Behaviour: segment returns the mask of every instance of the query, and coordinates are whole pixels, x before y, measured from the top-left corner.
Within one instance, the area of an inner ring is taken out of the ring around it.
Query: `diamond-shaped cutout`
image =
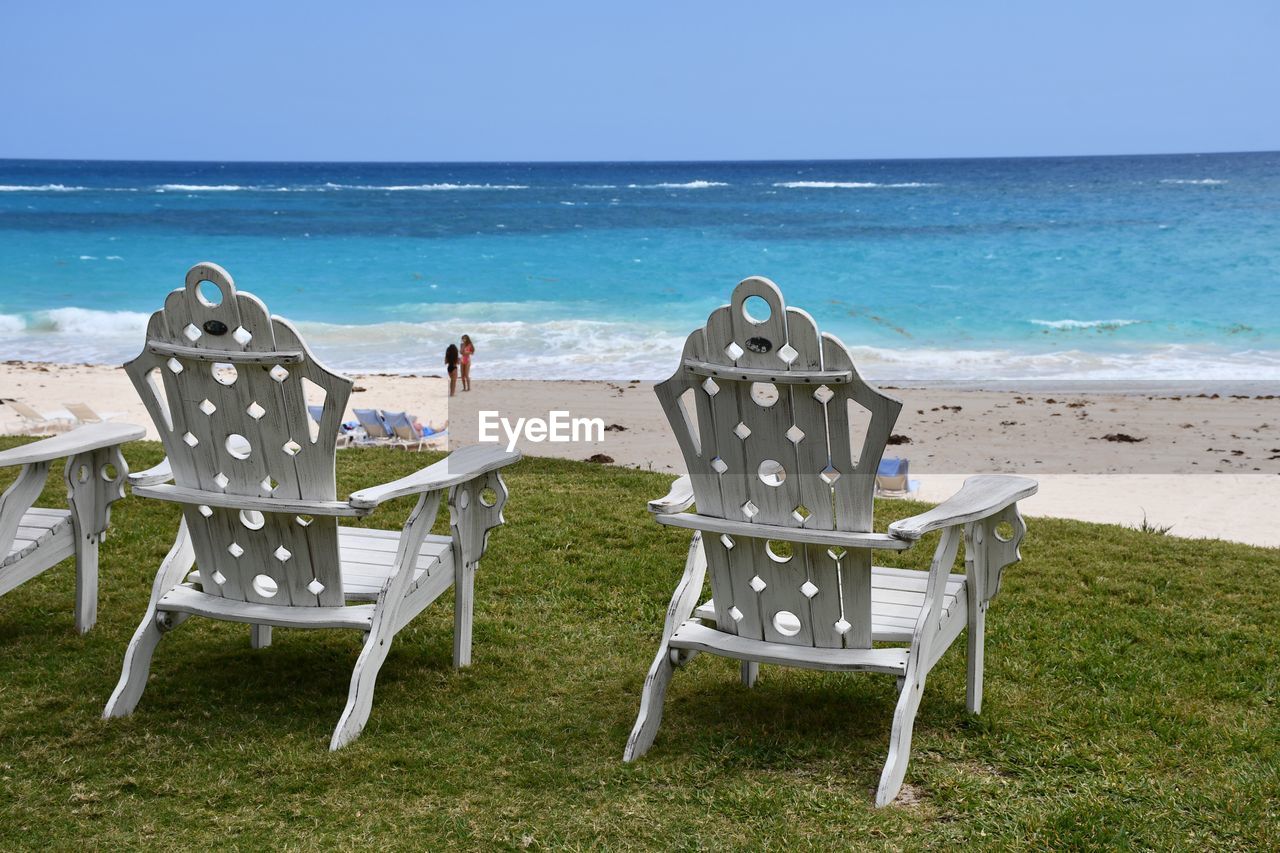
[[[713,469],[719,474],[724,474],[728,469],[728,465],[723,460],[723,459],[717,456],[713,458],[710,464]]]
[[[232,334],[233,339],[242,346],[247,345],[252,339],[252,334],[242,326],[238,326]]]
[[[846,550],[841,546],[838,545],[828,549],[827,553],[830,558],[837,561],[841,560],[846,553]]]
[[[246,412],[250,417],[256,420],[260,419],[265,415],[266,411],[261,405],[254,401],[247,407]]]
[[[744,440],[750,436],[752,432],[750,428],[743,422],[739,422],[733,429],[734,434],[740,439]]]
[[[800,523],[803,524],[811,515],[810,511],[804,505],[799,505],[793,510],[792,515],[795,520]]]
[[[206,398],[200,403],[198,407],[201,412],[207,416],[210,416],[217,411],[216,405]]]
[[[228,553],[235,558],[239,558],[244,553],[244,549],[235,542],[232,542],[227,549]]]
[[[311,516],[303,515],[295,516],[295,523],[304,528],[310,525],[313,520]]]
[[[793,348],[790,344],[786,344],[778,350],[777,355],[785,364],[790,365],[798,358],[799,352]]]
[[[729,359],[735,361],[741,357],[744,353],[744,350],[735,342],[731,342],[725,347],[724,352]]]
[[[213,513],[212,509],[206,505],[198,505],[198,510],[201,515],[206,518],[211,517]]]
[[[846,634],[851,629],[852,625],[842,617],[841,619],[836,622],[833,626],[838,633],[842,635]]]
[[[729,615],[735,622],[741,622],[745,615],[735,606],[730,608]]]
[[[279,484],[269,476],[264,477],[260,484],[263,491],[270,493],[274,491]]]
[[[819,475],[822,480],[829,485],[833,484],[840,478],[841,473],[830,464],[822,470]]]
[[[790,442],[797,444],[804,439],[806,434],[796,425],[792,425],[786,432],[785,435]]]
[[[732,550],[735,546],[735,542],[732,537],[731,537],[726,534],[721,534],[720,539],[723,546],[728,550]]]
[[[289,375],[289,371],[280,365],[277,364],[270,369],[269,374],[272,379],[279,383],[285,382]]]
[[[709,396],[714,396],[720,390],[719,386],[711,377],[707,377],[702,384],[702,387]]]
[[[292,553],[282,545],[280,546],[273,552],[276,559],[282,562],[286,562],[291,558]]]
[[[813,393],[813,398],[819,402],[824,404],[834,397],[834,393],[825,385],[821,385]]]
[[[190,432],[188,431],[183,434],[182,439],[189,447],[196,447],[199,443],[199,439]]]
[[[767,583],[756,574],[749,582],[749,584],[754,591],[758,593],[762,592],[767,587]]]
[[[759,508],[748,499],[741,507],[742,512],[747,519],[753,519],[759,512]]]
[[[811,581],[806,580],[806,582],[801,585],[800,590],[805,597],[811,599],[820,591]]]
[[[325,586],[316,579],[313,579],[307,586],[308,591],[317,596],[325,590]]]
[[[219,571],[215,570],[211,575],[210,578],[216,585],[221,586],[226,582],[226,577]]]
[[[214,483],[221,489],[225,489],[229,482],[229,478],[223,473],[219,472],[214,478]]]
[[[202,335],[201,330],[193,324],[189,323],[183,330],[183,334],[189,341],[194,342],[198,340]]]
[[[175,358],[170,357],[166,363],[169,370],[174,374],[180,374],[184,369],[181,363]]]
[[[295,441],[291,439],[282,446],[282,451],[291,456],[296,456],[301,451],[302,446]]]

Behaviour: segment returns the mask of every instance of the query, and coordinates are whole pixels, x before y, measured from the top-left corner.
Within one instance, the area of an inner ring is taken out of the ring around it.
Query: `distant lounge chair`
[[[384,412],[383,417],[385,422],[395,435],[395,445],[409,449],[420,450],[433,442],[445,437],[447,429],[437,432],[428,427],[420,431],[415,427],[411,418],[404,412]]]
[[[84,424],[103,423],[126,414],[119,412],[108,412],[101,414],[97,413],[87,404],[80,402],[76,403],[64,403],[65,408],[72,414],[79,423]]]
[[[366,440],[358,443],[369,445],[374,444],[390,444],[395,439],[393,434],[383,419],[381,412],[374,409],[352,409],[353,413],[365,432]]]
[[[47,435],[68,430],[74,425],[70,417],[46,416],[24,403],[13,399],[6,401],[10,407],[18,416],[18,428],[20,432],[30,435]]]
[[[894,498],[909,497],[917,493],[919,489],[919,481],[909,479],[909,460],[905,458],[890,457],[882,459],[877,471],[875,493],[876,497],[889,497]]]

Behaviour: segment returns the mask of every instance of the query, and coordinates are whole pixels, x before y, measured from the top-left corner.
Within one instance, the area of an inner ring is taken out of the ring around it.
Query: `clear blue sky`
[[[0,0],[0,157],[287,160],[633,160],[909,157],[1271,150],[1280,148],[1280,1],[1006,0],[720,2],[716,0],[457,2],[277,2],[266,0],[71,2]]]

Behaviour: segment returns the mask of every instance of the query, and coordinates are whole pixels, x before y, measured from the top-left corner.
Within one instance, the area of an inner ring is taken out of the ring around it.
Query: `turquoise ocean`
[[[139,352],[145,320],[196,261],[215,260],[277,312],[297,322],[321,357],[339,369],[439,373],[445,344],[468,332],[477,343],[476,376],[523,378],[657,378],[669,374],[684,337],[747,275],[765,275],[853,349],[864,375],[883,380],[1097,379],[1190,381],[1280,379],[1280,153],[1080,158],[806,162],[379,164],[0,161],[0,358],[117,364]]]

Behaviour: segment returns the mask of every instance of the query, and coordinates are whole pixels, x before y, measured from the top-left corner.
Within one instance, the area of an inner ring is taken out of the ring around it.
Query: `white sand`
[[[921,481],[921,499],[942,501],[972,473],[1015,472],[1038,478],[1042,492],[1024,504],[1027,513],[1133,525],[1145,518],[1183,536],[1208,536],[1280,548],[1280,400],[1075,393],[1064,395],[937,389],[892,389],[905,404],[894,432],[911,440],[887,451],[911,459],[911,476]],[[406,410],[427,421],[449,417],[452,444],[475,442],[478,410],[495,410],[507,418],[546,417],[552,408],[579,417],[597,417],[627,429],[606,432],[603,441],[560,444],[519,441],[524,453],[582,459],[603,453],[619,464],[675,473],[683,470],[678,450],[648,383],[577,381],[475,381],[475,391],[449,399],[444,379],[362,374],[350,402],[359,407]],[[65,402],[86,402],[99,411],[122,413],[122,419],[151,425],[123,370],[104,366],[63,366],[11,362],[0,365],[0,398],[17,398],[48,414],[62,409]],[[13,432],[14,412],[0,406],[0,430]],[[1144,439],[1136,444],[1107,441],[1100,437],[1117,432]]]

